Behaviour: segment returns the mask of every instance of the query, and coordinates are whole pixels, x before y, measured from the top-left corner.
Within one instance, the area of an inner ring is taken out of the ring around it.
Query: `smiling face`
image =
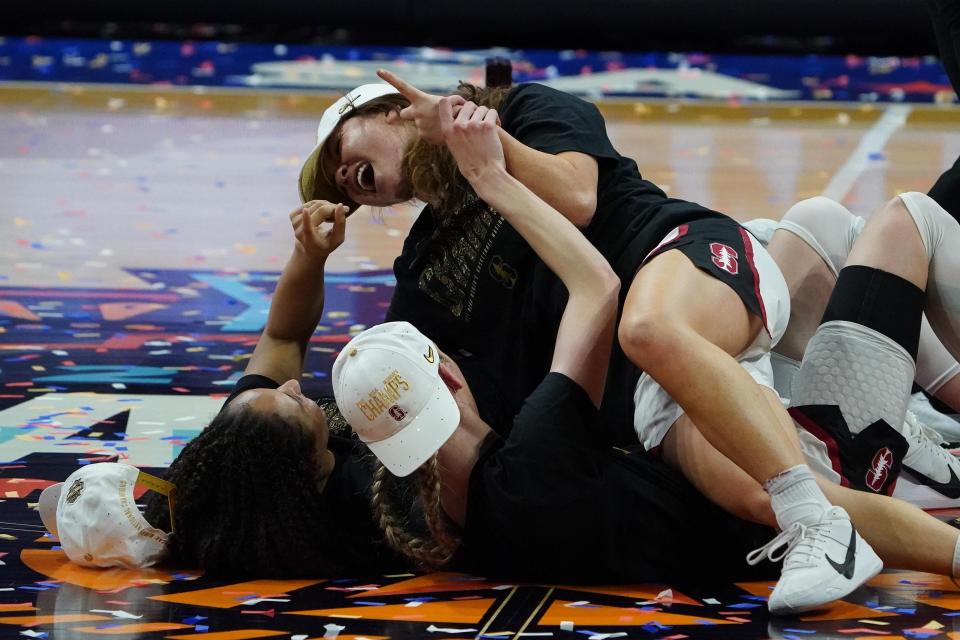
[[[333,454],[328,450],[329,432],[324,412],[314,401],[303,395],[298,381],[291,379],[276,389],[262,388],[249,389],[238,396],[229,406],[255,411],[263,415],[274,415],[280,418],[285,425],[294,425],[315,435],[315,458],[319,466],[320,475],[325,479],[332,470],[334,462]]]
[[[334,167],[333,181],[346,197],[356,203],[374,206],[387,206],[410,200],[414,195],[403,170],[403,158],[416,139],[416,129],[414,124],[401,119],[397,110],[384,113],[375,113],[346,119],[334,133],[337,152]]]

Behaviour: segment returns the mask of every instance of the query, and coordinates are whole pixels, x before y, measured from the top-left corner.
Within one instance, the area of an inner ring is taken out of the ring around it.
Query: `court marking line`
[[[858,145],[830,181],[823,191],[821,195],[839,202],[847,195],[861,175],[867,170],[871,161],[870,156],[883,150],[889,138],[906,124],[907,119],[912,111],[912,105],[891,105],[885,109],[883,115],[870,128],[861,139]]]
[[[555,587],[551,587],[537,606],[524,623],[517,633],[513,636],[513,640],[520,638],[528,627],[534,618],[540,611],[548,598],[550,598],[556,589]]]
[[[511,589],[509,593],[491,617],[478,633],[475,637],[476,638],[483,636],[504,608],[509,600],[511,599],[518,589],[518,586],[514,585]]]

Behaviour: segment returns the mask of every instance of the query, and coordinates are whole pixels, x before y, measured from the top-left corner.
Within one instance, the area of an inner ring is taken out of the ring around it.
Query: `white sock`
[[[771,498],[771,505],[781,530],[785,530],[798,521],[806,525],[816,524],[825,510],[832,506],[817,484],[814,476],[806,463],[789,468],[766,481],[763,486]]]

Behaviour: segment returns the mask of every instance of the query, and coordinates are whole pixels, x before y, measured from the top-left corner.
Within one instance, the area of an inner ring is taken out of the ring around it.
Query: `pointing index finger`
[[[400,78],[400,77],[385,69],[378,69],[377,74],[380,78],[394,87],[405,97],[412,101],[426,94],[422,91]]]

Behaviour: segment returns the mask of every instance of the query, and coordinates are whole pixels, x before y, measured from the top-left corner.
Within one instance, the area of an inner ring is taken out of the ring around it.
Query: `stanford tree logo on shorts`
[[[878,493],[882,491],[888,477],[891,468],[893,464],[893,453],[889,447],[882,447],[875,454],[871,462],[870,468],[867,472],[865,479],[867,486],[872,490]]]
[[[738,253],[733,249],[727,245],[715,242],[710,244],[710,248],[712,256],[712,261],[717,267],[722,269],[733,275],[737,275],[738,271]]]

